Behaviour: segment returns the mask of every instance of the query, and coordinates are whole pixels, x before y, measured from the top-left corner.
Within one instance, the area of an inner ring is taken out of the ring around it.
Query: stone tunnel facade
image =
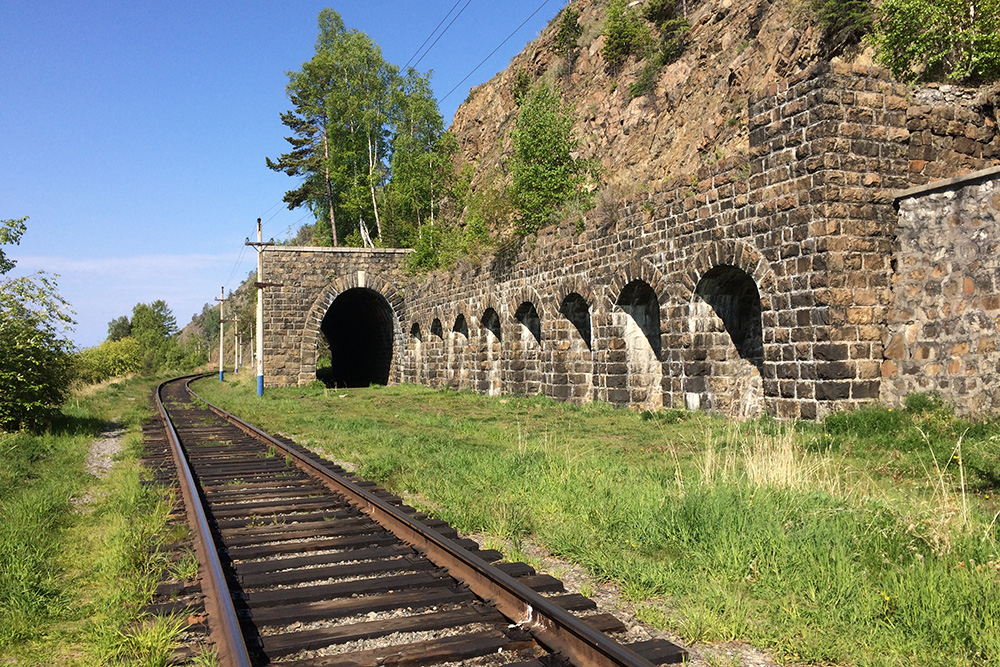
[[[734,416],[769,414],[782,418],[814,418],[881,397],[886,345],[891,342],[897,217],[893,193],[934,178],[1000,162],[1000,135],[978,132],[977,119],[908,104],[908,89],[881,71],[820,64],[750,101],[750,155],[725,160],[638,202],[625,203],[579,233],[567,226],[543,230],[536,242],[482,265],[410,279],[403,270],[407,251],[276,247],[265,252],[266,280],[283,284],[265,294],[266,385],[274,386],[312,382],[321,346],[332,348],[332,378],[340,385],[409,382],[438,387],[468,388],[489,394],[542,394],[578,402],[598,400],[645,409],[672,407],[718,410]]]

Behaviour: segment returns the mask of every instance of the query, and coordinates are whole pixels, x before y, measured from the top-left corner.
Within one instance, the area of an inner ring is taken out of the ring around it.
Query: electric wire
[[[446,94],[438,102],[442,102],[446,99],[453,93],[484,64],[502,47],[551,0],[543,0],[543,2],[513,31],[488,55]]]
[[[434,41],[413,65],[415,69],[421,60],[429,53],[441,38],[448,30],[471,3],[473,0],[467,0],[466,4],[461,9],[452,19],[451,21],[438,36]]]
[[[455,4],[449,10],[434,29],[427,37],[414,53],[408,60],[404,66],[404,69],[410,66],[410,64],[417,55],[434,35],[451,13],[457,7],[461,0],[456,0]]]

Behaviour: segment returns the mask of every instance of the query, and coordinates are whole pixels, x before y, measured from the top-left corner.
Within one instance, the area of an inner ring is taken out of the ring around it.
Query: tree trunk
[[[374,184],[374,166],[377,159],[377,145],[374,153],[370,134],[368,138],[369,162],[369,183],[375,219],[376,223],[377,235],[381,241],[382,233],[379,214],[376,200]]]
[[[329,173],[329,153],[326,129],[324,128],[323,132],[324,162],[324,170],[328,199],[329,212],[332,235],[332,241],[334,247],[338,246],[338,240],[336,227],[332,194],[332,190]]]

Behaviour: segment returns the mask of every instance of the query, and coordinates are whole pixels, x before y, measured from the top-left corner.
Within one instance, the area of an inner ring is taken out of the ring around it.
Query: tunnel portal
[[[343,292],[334,300],[323,319],[321,330],[329,346],[331,357],[331,366],[323,379],[328,385],[339,387],[365,387],[373,384],[384,385],[388,383],[392,361],[395,317],[391,306],[379,292],[366,288],[352,288]]]

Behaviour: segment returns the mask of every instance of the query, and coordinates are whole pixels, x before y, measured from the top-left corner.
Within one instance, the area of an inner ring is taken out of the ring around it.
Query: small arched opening
[[[558,326],[556,334],[558,340],[552,352],[552,361],[553,395],[577,402],[586,402],[592,399],[592,329],[590,305],[584,297],[576,292],[570,292],[561,302],[559,312],[563,317]]]
[[[627,376],[624,383],[628,393],[627,400],[628,404],[645,409],[655,409],[662,406],[662,384],[660,304],[656,293],[649,284],[641,280],[634,280],[625,285],[616,301],[614,314],[624,345],[624,369]]]
[[[541,389],[541,320],[536,307],[532,302],[524,301],[516,309],[514,317],[519,324],[516,337],[512,342],[513,356],[511,363],[511,386],[514,391],[530,395],[539,393]]]
[[[754,279],[741,268],[731,265],[718,265],[706,272],[696,286],[691,304],[689,329],[692,335],[692,347],[685,365],[685,399],[688,407],[717,410],[736,418],[757,416],[763,409],[762,373],[764,358],[761,297]]]
[[[384,385],[388,383],[393,356],[394,325],[395,317],[391,307],[384,297],[375,290],[364,288],[350,288],[336,297],[323,318],[320,329],[328,344],[331,358],[329,369],[324,369],[322,378],[328,385],[342,387],[361,387],[377,384]]]
[[[502,339],[500,318],[494,308],[487,308],[484,312],[481,319],[483,339],[480,358],[482,371],[479,390],[491,396],[498,396],[502,390],[502,373],[501,369],[502,351]]]
[[[468,372],[465,358],[468,347],[468,325],[464,314],[459,314],[454,322],[448,344],[448,365],[449,383],[454,389],[468,387]]]
[[[409,343],[411,359],[411,372],[410,376],[414,384],[421,384],[425,376],[423,372],[423,338],[421,329],[419,323],[414,322],[410,330],[410,336]]]
[[[445,358],[446,351],[444,348],[444,334],[443,327],[439,318],[435,317],[431,324],[430,330],[431,338],[428,345],[428,354],[427,369],[428,385],[435,388],[440,388],[446,380],[445,374],[447,369],[440,369],[443,357]]]

